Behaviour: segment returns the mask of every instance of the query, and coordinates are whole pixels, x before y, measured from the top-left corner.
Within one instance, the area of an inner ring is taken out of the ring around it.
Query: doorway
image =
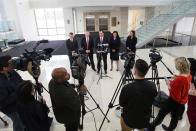
[[[91,32],[98,32],[99,30],[108,31],[110,30],[110,25],[109,21],[110,17],[110,13],[106,12],[92,12],[94,13],[90,12],[92,13],[88,12],[90,13],[85,13],[84,15],[84,19],[85,23],[84,21],[85,26],[85,30],[87,30]]]

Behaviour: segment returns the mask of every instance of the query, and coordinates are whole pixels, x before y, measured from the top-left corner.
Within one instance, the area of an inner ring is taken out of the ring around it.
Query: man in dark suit
[[[104,67],[105,74],[107,74],[107,52],[108,54],[107,49],[107,48],[103,45],[108,44],[108,40],[105,36],[104,38],[104,33],[103,31],[99,31],[99,37],[97,39],[95,44],[96,44],[95,48],[97,53],[97,62],[98,60],[97,65],[97,71],[98,69],[97,73],[101,72],[100,71],[100,68],[101,60],[103,57]],[[105,52],[100,52],[103,51]]]
[[[91,68],[95,71],[96,71],[94,62],[93,58],[94,48],[94,44],[93,40],[89,35],[89,31],[86,31],[85,36],[83,39],[82,37],[81,46],[86,52],[86,55],[87,53],[90,60],[91,66]]]
[[[73,60],[72,59],[72,55],[78,52],[78,44],[76,40],[75,41],[74,36],[72,32],[69,33],[69,38],[66,42],[66,47],[67,45],[68,52],[70,63],[70,67],[71,67]]]

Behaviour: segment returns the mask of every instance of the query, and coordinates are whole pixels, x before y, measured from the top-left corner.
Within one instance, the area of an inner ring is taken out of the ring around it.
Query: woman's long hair
[[[32,93],[32,90],[33,86],[32,82],[28,80],[29,81],[24,81],[18,86],[16,91],[16,95],[18,102],[20,102],[22,104],[28,104],[32,102],[34,97],[31,93]]]
[[[136,31],[132,30],[131,31],[133,34],[133,38],[136,37],[135,32]]]
[[[119,40],[120,39],[119,35],[117,31],[113,31],[111,38],[112,41],[114,39],[113,34],[116,33],[117,34],[116,39]]]
[[[180,73],[181,74],[190,74],[190,62],[184,57],[179,57],[175,59],[175,64],[176,68]]]

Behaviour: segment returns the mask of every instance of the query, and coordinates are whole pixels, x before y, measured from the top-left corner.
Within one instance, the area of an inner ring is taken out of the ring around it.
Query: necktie
[[[87,45],[87,49],[88,51],[89,42],[88,37],[86,39]]]
[[[101,37],[101,43],[103,43],[103,37]]]

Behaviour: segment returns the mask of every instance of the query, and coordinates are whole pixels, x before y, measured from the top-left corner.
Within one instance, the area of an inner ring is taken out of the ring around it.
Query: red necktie
[[[87,45],[87,49],[88,51],[89,42],[88,37],[86,39]]]
[[[101,43],[103,43],[103,37],[101,37]]]

